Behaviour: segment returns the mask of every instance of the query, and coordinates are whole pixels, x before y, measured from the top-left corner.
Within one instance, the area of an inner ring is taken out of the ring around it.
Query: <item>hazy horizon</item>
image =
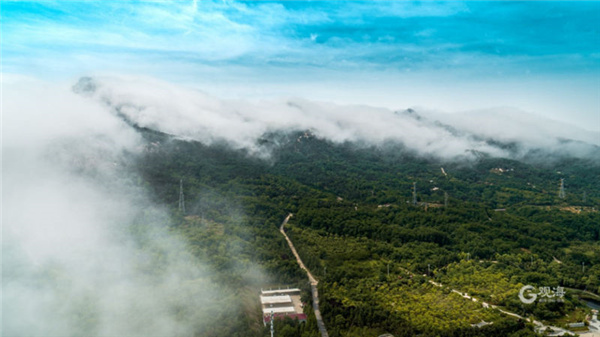
[[[204,91],[218,97],[256,100],[295,97],[344,104],[362,104],[395,110],[417,107],[445,112],[457,112],[509,107],[575,125],[591,131],[600,131],[600,47],[597,19],[600,14],[600,2],[332,2],[276,1],[254,2],[239,1],[137,2],[93,1],[85,2],[2,2],[2,32],[3,73],[26,75],[50,81],[75,81],[79,76],[123,74],[152,77]]]

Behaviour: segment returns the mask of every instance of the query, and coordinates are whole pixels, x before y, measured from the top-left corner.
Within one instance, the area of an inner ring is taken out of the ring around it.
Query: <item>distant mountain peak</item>
[[[77,83],[72,86],[72,89],[75,93],[87,96],[90,96],[94,94],[97,90],[99,86],[98,82],[93,78],[88,76],[84,76],[79,79]]]

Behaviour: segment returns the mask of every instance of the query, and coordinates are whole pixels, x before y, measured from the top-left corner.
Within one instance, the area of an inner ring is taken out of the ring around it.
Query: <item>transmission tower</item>
[[[413,182],[413,205],[417,205],[417,199],[416,186],[416,182]]]
[[[184,215],[185,213],[185,203],[184,198],[183,187],[182,178],[180,181],[180,185],[179,202],[179,209]]]
[[[562,178],[561,177],[560,184],[559,197],[560,199],[564,199],[565,197],[564,183],[564,179]]]
[[[444,208],[447,208],[448,206],[448,193],[446,192],[444,192]]]

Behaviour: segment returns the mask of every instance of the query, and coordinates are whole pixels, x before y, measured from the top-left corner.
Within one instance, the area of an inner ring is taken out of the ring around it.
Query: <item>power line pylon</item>
[[[183,187],[182,178],[180,181],[180,185],[179,202],[179,209],[184,215],[185,213],[185,203],[184,198]]]
[[[416,182],[413,182],[413,205],[417,205],[417,199],[416,186]]]

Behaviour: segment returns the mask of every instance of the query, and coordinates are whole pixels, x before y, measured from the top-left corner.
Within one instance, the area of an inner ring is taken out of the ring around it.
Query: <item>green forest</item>
[[[318,138],[309,131],[267,134],[257,143],[258,154],[217,142],[210,145],[182,140],[144,128],[137,128],[147,142],[145,150],[129,167],[141,176],[137,184],[148,190],[156,203],[168,207],[171,217],[169,231],[183,238],[190,253],[210,265],[212,282],[222,286],[226,304],[214,309],[217,326],[198,328],[197,336],[269,336],[269,327],[263,326],[258,295],[262,287],[283,285],[302,288],[307,322],[276,320],[276,336],[320,336],[312,310],[306,275],[299,267],[278,228],[288,213],[294,214],[285,229],[305,263],[319,281],[321,311],[330,336],[377,336],[389,333],[395,336],[539,336],[531,322],[501,313],[499,308],[558,327],[583,320],[591,312],[585,301],[598,301],[600,290],[600,166],[597,161],[536,155],[517,160],[494,158],[479,153],[476,159],[460,158],[444,161],[410,152],[398,144],[371,145],[355,143],[335,143]],[[522,286],[565,288],[561,301],[522,303],[517,295]],[[180,181],[185,199],[185,211],[179,207]],[[143,232],[144,215],[132,230]],[[565,197],[559,197],[560,179],[564,179]],[[258,269],[265,277],[254,277]],[[493,324],[473,326],[483,321]]]

